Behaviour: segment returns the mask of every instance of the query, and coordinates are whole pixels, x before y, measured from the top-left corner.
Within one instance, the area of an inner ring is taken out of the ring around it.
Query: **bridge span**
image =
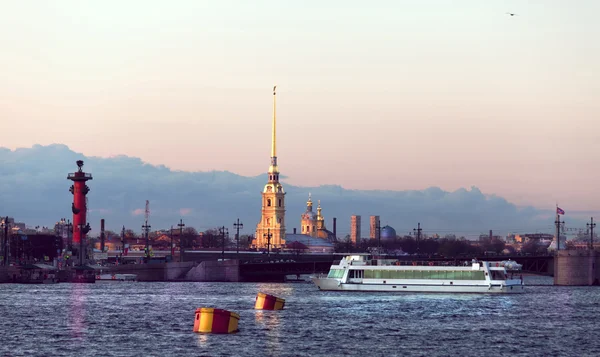
[[[332,262],[352,253],[313,253],[277,252],[269,254],[261,252],[242,251],[238,252],[234,251],[186,251],[183,255],[183,262],[216,261],[222,259],[239,261],[240,277],[241,281],[284,281],[286,275],[301,275],[328,272]],[[478,260],[494,261],[513,260],[523,265],[523,273],[546,275],[553,275],[553,256],[479,256]],[[422,262],[426,264],[430,262],[451,262],[455,264],[471,260],[471,257],[448,258],[417,256],[390,256],[387,258],[408,262]],[[154,251],[154,260],[165,260],[168,256],[173,261],[180,261],[178,251],[172,258],[169,251]],[[136,260],[140,261],[143,257],[143,251],[133,251],[124,256],[124,260]],[[108,257],[114,259],[119,256],[118,252],[109,252]]]

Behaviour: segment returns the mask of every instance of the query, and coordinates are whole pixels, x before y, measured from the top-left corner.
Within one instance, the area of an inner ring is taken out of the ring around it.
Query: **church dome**
[[[381,228],[381,232],[380,235],[382,240],[392,240],[396,238],[396,232],[394,228],[390,226],[386,225],[385,227]]]
[[[303,213],[302,218],[305,219],[312,220],[316,220],[317,216],[317,214],[311,210],[307,210]]]

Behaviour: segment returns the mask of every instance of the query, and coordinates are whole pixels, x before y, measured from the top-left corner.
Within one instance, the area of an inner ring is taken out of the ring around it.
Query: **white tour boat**
[[[476,261],[460,266],[434,265],[437,263],[430,262],[426,265],[419,265],[409,262],[407,266],[395,259],[375,259],[369,260],[367,255],[350,255],[338,262],[334,262],[327,276],[311,276],[312,280],[320,290],[335,291],[408,292],[465,293],[524,293],[524,287],[522,276],[507,273],[505,267],[497,262]]]

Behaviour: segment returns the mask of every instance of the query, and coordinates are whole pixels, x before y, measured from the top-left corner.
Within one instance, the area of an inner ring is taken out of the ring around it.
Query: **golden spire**
[[[270,181],[278,182],[278,176],[279,172],[277,164],[276,149],[276,85],[273,88],[273,107],[272,130],[272,136],[271,159],[271,164],[269,168],[269,173]]]
[[[272,129],[272,140],[271,157],[276,157],[276,84],[273,88],[273,108]]]
[[[312,204],[311,193],[309,193],[309,197],[307,203],[307,208],[310,208],[311,212],[312,210]]]
[[[323,219],[321,212],[320,200],[318,200],[317,215],[317,219]]]

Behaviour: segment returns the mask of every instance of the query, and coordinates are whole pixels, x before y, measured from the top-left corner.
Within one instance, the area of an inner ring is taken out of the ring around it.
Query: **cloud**
[[[8,215],[29,225],[51,226],[59,217],[70,217],[73,197],[67,190],[72,183],[65,179],[66,173],[77,171],[76,160],[84,159],[84,171],[93,174],[93,180],[87,183],[90,188],[88,196],[89,220],[93,234],[98,232],[100,219],[105,219],[107,229],[120,230],[123,225],[137,231],[141,229],[145,201],[150,200],[153,209],[149,222],[154,230],[176,225],[184,215],[186,225],[202,230],[224,225],[228,227],[239,218],[244,224],[243,233],[253,233],[261,214],[261,191],[265,183],[265,176],[245,177],[226,171],[196,172],[172,171],[166,167],[149,165],[138,158],[123,156],[108,158],[88,157],[74,152],[64,145],[36,146],[31,148],[14,150],[0,150],[0,215]],[[485,193],[476,187],[463,188],[450,192],[437,187],[420,190],[394,191],[370,190],[349,190],[337,185],[327,185],[316,187],[302,187],[290,185],[283,181],[286,192],[286,227],[288,232],[300,227],[300,216],[306,209],[306,202],[310,191],[314,202],[320,199],[328,230],[332,230],[332,217],[337,217],[337,235],[343,237],[350,232],[350,215],[362,215],[362,237],[369,237],[369,215],[379,215],[382,223],[392,225],[400,235],[410,232],[420,223],[426,233],[462,233],[468,236],[477,236],[492,229],[497,234],[512,232],[552,232],[554,218],[546,212],[532,207],[518,207],[501,197]],[[569,215],[567,222],[572,227],[585,226],[585,222]]]
[[[144,215],[145,211],[146,210],[142,208],[138,208],[134,210],[131,213],[131,215],[136,216]]]
[[[189,216],[192,211],[192,209],[190,208],[181,208],[179,211],[180,215],[185,216]]]

